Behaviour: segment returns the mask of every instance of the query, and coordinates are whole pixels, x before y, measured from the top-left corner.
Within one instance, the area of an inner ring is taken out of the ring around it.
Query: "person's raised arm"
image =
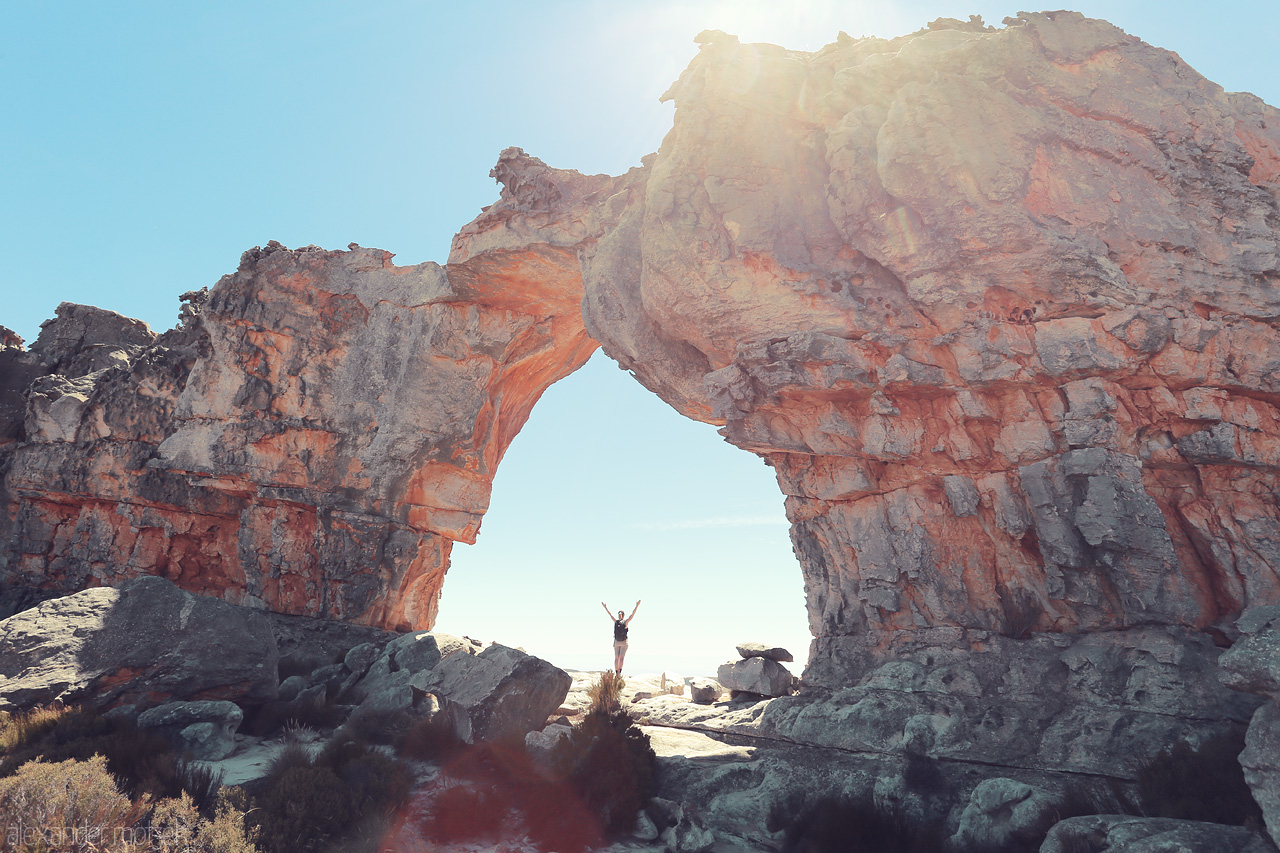
[[[612,622],[616,619],[613,613],[612,613],[604,602],[601,602],[602,606]]]
[[[629,625],[630,621],[634,618],[639,607],[641,602],[638,600],[630,616],[626,620],[625,624]]]

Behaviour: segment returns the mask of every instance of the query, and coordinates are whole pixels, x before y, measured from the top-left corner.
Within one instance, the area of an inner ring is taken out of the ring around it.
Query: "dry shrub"
[[[82,761],[72,759],[55,763],[34,761],[21,766],[13,775],[0,780],[0,813],[6,820],[6,843],[18,850],[90,851],[104,849],[129,851],[145,849],[134,842],[134,827],[146,811],[147,802],[135,803],[118,790],[101,755]]]
[[[467,784],[454,783],[438,789],[432,800],[426,828],[432,841],[442,844],[447,844],[468,841],[484,841],[496,839],[509,810],[498,795]]]
[[[620,674],[606,670],[589,686],[587,692],[591,703],[589,710],[605,713],[616,711],[620,708],[621,691],[625,686],[625,681]]]
[[[564,853],[578,853],[606,843],[595,818],[584,805],[574,787],[564,778],[544,779],[535,768],[520,740],[459,747],[430,793],[428,818],[422,829],[432,845],[470,841],[484,843],[500,838],[527,836],[539,849]]]
[[[191,797],[184,793],[180,797],[162,801],[155,806],[147,833],[153,853],[259,853],[254,843],[254,833],[246,830],[244,814],[230,798],[220,798],[212,821],[203,817]]]
[[[185,762],[176,754],[167,738],[155,731],[140,729],[129,720],[111,721],[92,709],[53,707],[35,709],[0,720],[0,740],[9,745],[0,764],[0,777],[11,775],[24,765],[38,758],[46,762],[85,761],[96,755],[105,757],[108,770],[125,794],[136,799],[146,795],[155,800],[177,797],[186,790],[207,815],[213,815],[213,801],[220,783],[219,777]]]

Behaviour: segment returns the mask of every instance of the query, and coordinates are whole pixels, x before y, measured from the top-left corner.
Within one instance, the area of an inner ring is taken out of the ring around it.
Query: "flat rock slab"
[[[772,647],[756,642],[747,642],[739,644],[735,647],[738,654],[744,659],[755,657],[760,657],[779,662],[794,662],[794,656],[787,649],[780,647]]]
[[[15,710],[53,701],[82,701],[98,707],[129,703],[147,707],[175,699],[194,700],[262,701],[275,697],[278,654],[270,622],[259,612],[190,593],[159,577],[140,577],[115,588],[96,588],[48,601],[0,622],[0,709]]]
[[[651,745],[658,758],[714,759],[722,761],[750,761],[754,755],[756,748],[747,746],[732,746],[704,732],[651,726],[641,726],[644,733],[649,736]]]
[[[1258,835],[1242,827],[1160,818],[1142,818],[1119,815],[1094,815],[1064,819],[1052,828],[1039,853],[1070,853],[1086,848],[1101,853],[1210,853],[1274,853],[1275,848]]]

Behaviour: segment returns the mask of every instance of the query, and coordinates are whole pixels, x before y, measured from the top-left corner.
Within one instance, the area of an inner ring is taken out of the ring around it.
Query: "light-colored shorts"
[[[619,650],[626,651],[628,647],[628,642],[615,640],[613,645],[616,653]]]

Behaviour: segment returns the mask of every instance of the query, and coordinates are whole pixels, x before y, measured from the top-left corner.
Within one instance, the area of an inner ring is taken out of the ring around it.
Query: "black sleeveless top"
[[[629,628],[623,620],[614,620],[614,641],[627,641]]]

